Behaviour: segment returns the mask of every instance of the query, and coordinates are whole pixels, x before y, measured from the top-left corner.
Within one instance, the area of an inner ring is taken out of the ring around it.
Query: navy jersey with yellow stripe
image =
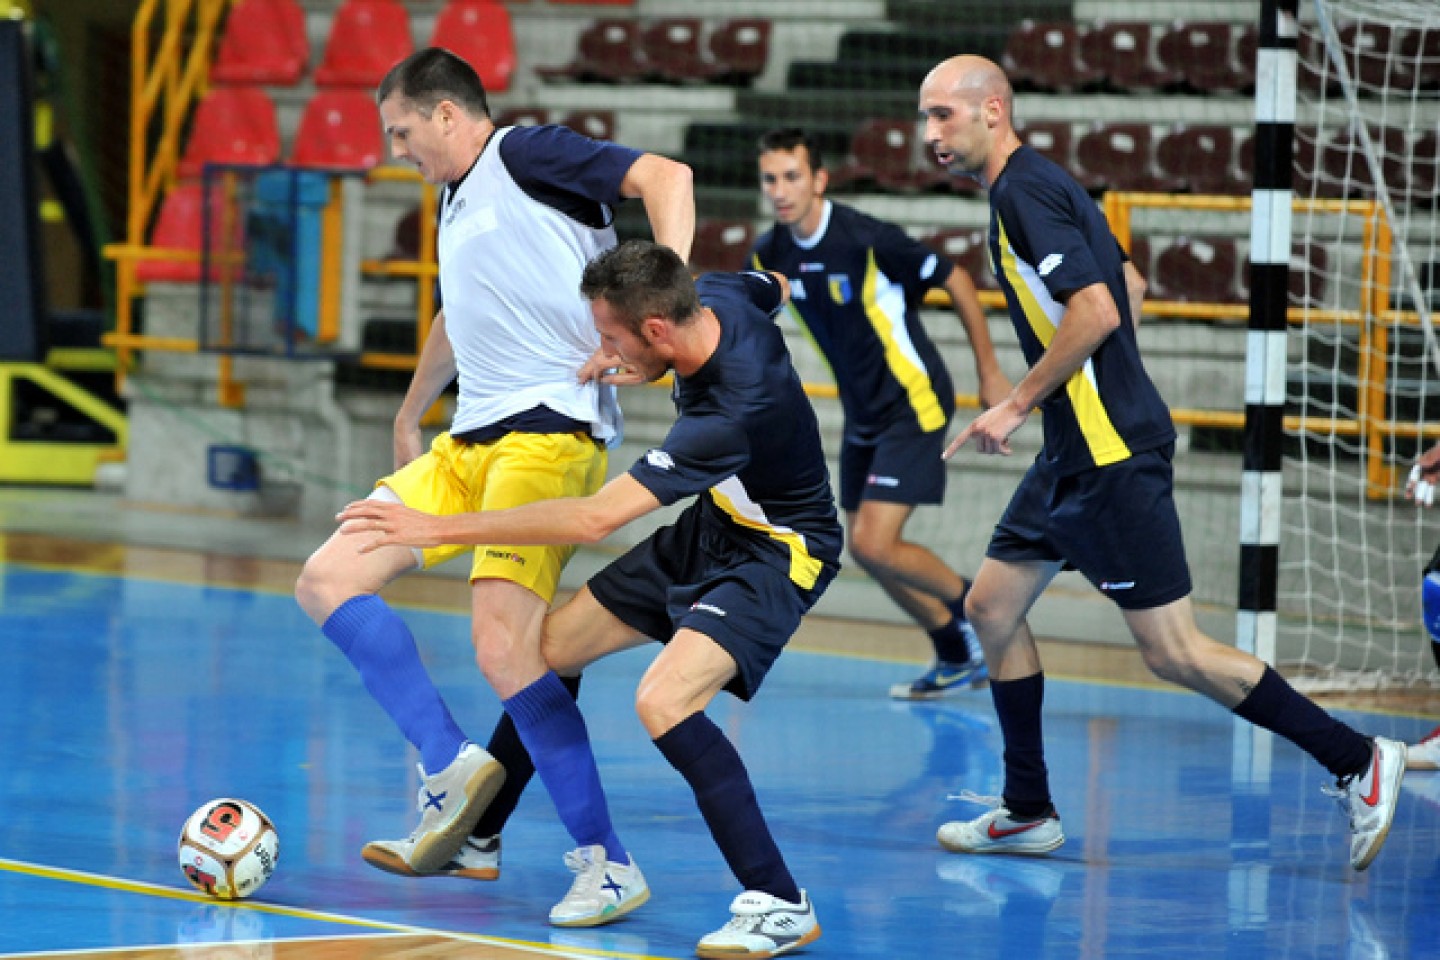
[[[770,276],[756,273],[718,274],[703,275],[696,283],[701,300],[719,319],[721,333],[716,351],[699,370],[688,376],[676,375],[673,396],[678,416],[661,446],[650,450],[631,467],[630,474],[666,505],[700,494],[688,511],[698,511],[701,523],[719,535],[745,545],[758,559],[784,570],[800,589],[811,590],[826,567],[838,567],[842,535],[822,449],[817,418],[794,369],[781,332],[770,317],[781,304],[780,284]]]
[[[991,187],[990,255],[1024,354],[1031,367],[1043,356],[1063,316],[1069,294],[1103,281],[1117,304],[1122,322],[1068,382],[1042,402],[1045,457],[1062,476],[1127,459],[1130,455],[1172,442],[1176,436],[1169,411],[1143,367],[1130,312],[1121,251],[1095,203],[1070,175],[1030,147],[1017,148]]]
[[[789,228],[780,224],[760,237],[752,250],[755,266],[785,274],[791,285],[791,311],[831,367],[845,413],[847,438],[868,442],[894,427],[927,433],[944,429],[954,409],[954,388],[945,364],[920,322],[918,311],[926,290],[946,283],[954,265],[896,227],[841,204],[827,202],[824,218],[812,242],[798,243]]]

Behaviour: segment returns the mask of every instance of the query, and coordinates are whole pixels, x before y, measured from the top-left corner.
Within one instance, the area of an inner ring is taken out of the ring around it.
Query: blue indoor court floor
[[[652,900],[624,922],[584,932],[548,928],[544,915],[570,884],[560,856],[571,846],[539,784],[532,785],[508,831],[499,882],[400,878],[369,869],[357,854],[367,839],[403,836],[412,826],[416,759],[343,660],[299,611],[284,584],[207,585],[202,558],[185,573],[126,575],[66,562],[0,563],[0,955],[66,953],[134,957],[691,957],[696,938],[723,923],[736,887],[700,821],[687,788],[649,743],[630,703],[650,647],[592,667],[581,695],[617,825],[652,886]],[[1257,734],[1203,698],[1167,689],[1052,678],[1047,688],[1046,730],[1052,782],[1069,841],[1049,858],[963,857],[942,852],[933,838],[940,822],[981,812],[951,795],[1000,792],[1000,738],[987,692],[975,690],[936,704],[900,704],[885,697],[890,684],[914,675],[915,664],[797,649],[787,652],[752,705],[722,699],[711,710],[746,759],[779,843],[816,904],[824,936],[797,956],[820,958],[1100,958],[1104,957],[1365,958],[1440,957],[1440,774],[1410,773],[1386,849],[1365,874],[1348,868],[1346,819],[1321,789],[1324,771],[1287,743]],[[266,810],[281,836],[280,869],[256,898],[236,908],[217,905],[189,889],[176,864],[176,835],[191,809],[216,796],[242,796]],[[437,608],[402,607],[461,725],[482,743],[500,709],[473,664],[465,616]],[[1369,732],[1412,741],[1434,727],[1433,717],[1345,712],[1344,717]]]

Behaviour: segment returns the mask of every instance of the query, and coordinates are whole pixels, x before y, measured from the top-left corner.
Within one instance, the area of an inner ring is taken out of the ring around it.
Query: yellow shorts
[[[390,488],[408,507],[440,515],[503,509],[539,500],[586,496],[598,490],[605,482],[607,452],[584,434],[540,434],[512,433],[490,443],[470,444],[455,441],[447,432],[436,437],[429,452],[376,483]],[[548,602],[553,601],[563,567],[576,550],[574,546],[520,546],[495,544],[479,546],[443,546],[423,550],[423,565],[426,569],[473,549],[471,580],[488,578],[508,580],[528,588]]]

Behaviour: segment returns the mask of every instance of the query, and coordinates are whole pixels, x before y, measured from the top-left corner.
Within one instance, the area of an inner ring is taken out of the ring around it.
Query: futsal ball
[[[278,835],[272,823],[258,807],[244,800],[223,798],[207,802],[195,811],[186,822],[179,839],[178,858],[182,870],[189,882],[204,893],[223,900],[243,899],[254,894],[272,875],[278,863],[279,844]]]

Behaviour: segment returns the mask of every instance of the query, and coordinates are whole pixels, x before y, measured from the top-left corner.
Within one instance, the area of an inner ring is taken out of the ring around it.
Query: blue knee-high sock
[[[578,846],[604,845],[608,861],[627,865],[630,859],[613,828],[583,716],[565,685],[555,673],[547,672],[543,677],[504,701],[504,706],[552,799],[561,820]]]
[[[661,753],[692,787],[701,813],[729,867],[745,889],[762,891],[792,903],[800,902],[800,891],[768,829],[741,757],[722,732],[703,712],[691,715],[654,741]]]
[[[1300,694],[1268,665],[1252,692],[1232,711],[1241,718],[1285,737],[1310,754],[1337,778],[1364,771],[1371,758],[1372,748],[1371,741]]]
[[[1044,674],[1038,673],[1029,677],[1007,681],[991,680],[991,693],[1003,735],[1005,780],[1003,795],[1006,808],[1017,817],[1038,817],[1048,812],[1052,805],[1044,756],[1042,728],[1042,712],[1044,689]]]
[[[367,690],[394,721],[407,739],[419,750],[426,773],[438,773],[453,761],[466,740],[421,662],[413,635],[400,617],[379,596],[365,595],[351,598],[334,611],[321,628],[323,632],[355,666]]]

